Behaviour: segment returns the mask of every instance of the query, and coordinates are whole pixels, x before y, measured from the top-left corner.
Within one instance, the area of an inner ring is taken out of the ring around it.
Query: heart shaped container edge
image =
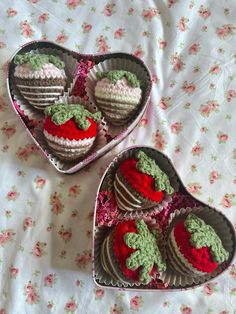
[[[173,292],[190,290],[196,287],[202,286],[206,283],[216,279],[224,273],[229,267],[232,262],[236,256],[236,232],[233,225],[227,217],[220,211],[214,207],[208,205],[203,202],[196,197],[189,193],[185,187],[172,162],[170,158],[162,152],[155,149],[153,147],[140,145],[130,146],[130,147],[123,150],[118,154],[112,160],[107,167],[101,179],[96,193],[96,197],[94,209],[93,228],[93,245],[92,249],[93,271],[93,280],[96,285],[102,288],[113,289],[124,291],[137,291],[135,292],[142,291],[140,292],[156,291]],[[213,278],[202,283],[196,284],[190,287],[168,288],[162,288],[148,289],[133,287],[132,288],[128,287],[117,287],[104,285],[99,283],[96,279],[96,273],[94,265],[95,247],[95,241],[96,227],[97,229],[96,222],[96,211],[98,200],[98,195],[105,177],[109,171],[115,161],[122,155],[128,151],[134,149],[142,149],[140,148],[150,149],[157,152],[165,157],[169,162],[175,171],[180,183],[180,190],[183,190],[194,199],[203,205],[208,207],[215,211],[224,218],[227,222],[231,231],[233,239],[232,239],[234,247],[234,252],[231,257],[226,268],[222,272],[218,274]]]
[[[130,134],[137,125],[141,119],[145,112],[149,103],[152,84],[151,75],[149,70],[142,60],[136,57],[131,54],[120,52],[115,52],[104,54],[81,54],[77,52],[68,49],[60,45],[58,45],[50,41],[39,40],[29,42],[21,46],[13,55],[9,60],[9,64],[6,83],[7,83],[7,90],[9,99],[12,107],[23,125],[43,156],[52,164],[55,169],[61,173],[72,174],[78,171],[95,160],[103,156],[114,147],[119,144],[122,140]],[[10,78],[10,74],[14,67],[13,60],[16,54],[23,53],[40,48],[56,48],[68,53],[68,52],[74,57],[78,60],[82,59],[86,60],[88,59],[93,61],[96,63],[101,62],[107,59],[119,57],[125,57],[137,63],[143,67],[147,73],[149,79],[149,83],[146,92],[147,97],[146,97],[144,106],[137,116],[129,125],[124,131],[114,138],[108,143],[103,147],[97,151],[89,155],[84,159],[72,167],[67,170],[63,170],[58,167],[47,155],[44,149],[40,145],[35,137],[31,133],[28,127],[26,122],[26,118],[21,111],[17,103],[13,99],[13,95],[11,89]]]

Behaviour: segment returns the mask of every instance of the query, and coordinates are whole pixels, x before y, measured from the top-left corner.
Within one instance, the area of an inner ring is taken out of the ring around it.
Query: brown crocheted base
[[[17,85],[35,86],[64,86],[64,88],[67,84],[67,82],[66,78],[57,78],[39,79],[23,79],[15,77],[16,86]]]
[[[127,283],[132,282],[125,277],[122,272],[118,262],[115,257],[113,245],[114,231],[112,231],[103,242],[101,249],[100,258],[101,264],[105,272],[111,276],[114,279],[123,283]]]
[[[38,109],[42,110],[46,107],[53,104],[64,92],[66,84],[67,84],[66,79],[57,78],[43,79],[25,79],[15,78],[17,86],[23,97],[33,106]]]

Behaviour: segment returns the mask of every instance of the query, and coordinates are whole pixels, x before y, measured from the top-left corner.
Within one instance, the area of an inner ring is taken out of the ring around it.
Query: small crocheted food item
[[[93,144],[97,133],[97,126],[96,122],[100,120],[101,116],[101,112],[92,113],[87,110],[81,104],[58,104],[47,107],[45,110],[46,119],[44,125],[44,130],[43,132],[49,146],[56,156],[65,161],[73,161],[85,155],[89,151]]]
[[[21,55],[15,56],[14,61],[16,65],[14,73],[15,82],[17,87],[24,98],[33,106],[38,109],[43,110],[47,106],[52,105],[64,92],[65,87],[67,83],[66,75],[64,70],[65,64],[58,56],[42,54],[34,54],[30,52]]]
[[[124,283],[140,283],[146,286],[152,279],[153,273],[163,271],[166,269],[166,265],[162,257],[157,243],[158,239],[157,232],[148,230],[148,227],[143,220],[133,220],[131,221],[121,222],[115,226],[104,241],[102,245],[100,257],[103,269],[113,278],[118,281]]]
[[[166,174],[162,171],[152,158],[148,157],[144,152],[140,150],[136,154],[135,158],[129,158],[121,163],[115,175],[114,185],[114,189],[117,203],[119,208],[125,211],[143,210],[144,209],[150,208],[161,202],[164,196],[164,193],[171,194],[175,191],[171,186],[169,179]]]
[[[174,271],[183,275],[195,277],[205,275],[214,271],[218,266],[229,258],[229,253],[224,248],[221,240],[212,227],[208,225],[200,218],[193,214],[189,214],[186,219],[179,222],[175,225],[170,234],[168,240],[168,253],[169,265]]]
[[[113,70],[115,71],[103,72],[98,72],[96,75],[98,80],[95,87],[95,96],[97,104],[105,116],[107,121],[114,125],[120,126],[125,124],[133,117],[140,102],[141,101],[142,91],[140,87],[140,83],[135,74],[131,73],[127,71],[119,70]]]

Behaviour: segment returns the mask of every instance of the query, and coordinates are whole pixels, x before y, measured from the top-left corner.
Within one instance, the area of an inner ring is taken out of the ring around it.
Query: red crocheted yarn
[[[133,158],[130,158],[126,160],[121,163],[120,168],[121,173],[123,176],[134,189],[140,193],[145,197],[153,201],[157,202],[161,202],[163,198],[163,192],[161,191],[156,191],[155,188],[154,178],[147,174],[143,173],[136,169],[136,166],[137,160]]]
[[[130,248],[125,244],[124,239],[124,235],[129,232],[132,232],[137,233],[137,231],[135,221],[129,221],[127,222],[122,222],[117,225],[114,232],[114,240],[113,242],[114,246],[114,250],[115,256],[125,277],[131,280],[138,281],[139,277],[139,268],[135,270],[131,270],[126,267],[126,259],[136,250],[131,248]]]
[[[175,227],[174,232],[175,240],[177,244],[180,251],[192,266],[198,270],[203,272],[210,273],[214,271],[218,265],[218,263],[213,261],[210,250],[208,247],[203,247],[198,249],[191,245],[190,241],[191,235],[191,234],[185,227],[184,222],[179,222]]]
[[[45,121],[44,128],[48,133],[54,136],[71,140],[82,140],[82,139],[95,137],[97,133],[97,125],[91,118],[87,118],[90,122],[91,123],[90,127],[86,130],[79,129],[77,125],[74,120],[75,119],[71,119],[62,125],[56,125],[52,120],[50,116],[47,116]]]

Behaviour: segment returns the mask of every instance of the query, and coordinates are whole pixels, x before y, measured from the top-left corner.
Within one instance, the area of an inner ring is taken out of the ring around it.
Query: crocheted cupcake
[[[229,258],[229,253],[224,248],[221,240],[213,228],[205,223],[202,219],[193,214],[189,214],[186,219],[179,222],[175,225],[170,234],[168,240],[168,253],[169,265],[174,271],[184,275],[195,277],[198,276],[202,276],[213,272],[218,266]]]
[[[44,112],[47,117],[44,124],[44,128],[43,132],[49,146],[55,155],[65,161],[73,161],[85,155],[89,151],[93,144],[97,133],[97,123],[101,118],[101,112],[92,113],[87,110],[80,104],[58,104],[47,107]]]
[[[143,210],[154,206],[162,201],[165,193],[171,194],[175,191],[171,186],[168,176],[162,171],[153,159],[148,156],[142,151],[138,151],[135,156],[135,158],[128,158],[121,163],[115,175],[114,188],[116,200],[119,208],[126,211]]]
[[[96,75],[98,80],[95,87],[95,96],[97,104],[103,113],[106,118],[111,124],[119,126],[125,124],[132,118],[135,113],[137,108],[140,103],[142,94],[142,90],[140,88],[140,83],[135,74],[127,71],[119,70],[113,70],[115,71],[103,72],[98,72]]]
[[[45,107],[51,105],[63,94],[67,81],[66,75],[64,70],[65,64],[58,56],[42,54],[33,54],[29,52],[22,55],[18,55],[14,58],[14,62],[16,65],[15,69],[14,74],[16,85],[24,98],[33,106],[38,109],[45,109]]]
[[[107,273],[114,279],[123,283],[133,283],[147,285],[152,280],[152,276],[154,273],[163,271],[166,269],[166,265],[162,257],[157,244],[157,239],[158,237],[157,232],[149,230],[147,226],[143,220],[121,222],[115,226],[104,241],[102,245],[100,257],[102,266],[106,273]]]

